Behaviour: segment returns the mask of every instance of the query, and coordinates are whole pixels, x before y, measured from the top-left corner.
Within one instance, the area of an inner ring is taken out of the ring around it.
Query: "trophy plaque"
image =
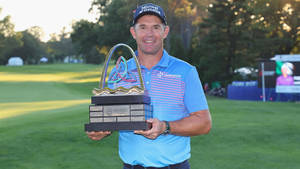
[[[151,101],[145,89],[140,67],[136,56],[133,50],[127,44],[118,44],[111,48],[109,53],[106,57],[105,62],[100,81],[99,89],[95,88],[93,91],[94,96],[91,97],[91,104],[89,107],[89,123],[85,125],[85,131],[104,131],[127,130],[146,130],[150,127],[146,120],[152,117],[152,112]],[[107,79],[106,76],[110,60],[115,50],[122,46],[128,48],[135,61],[137,72],[139,78],[135,77],[135,73],[128,71],[127,62],[124,57],[120,56],[117,61],[113,71]],[[105,87],[105,83],[106,79],[109,87]],[[123,87],[122,84],[126,84],[130,88]],[[110,86],[119,86],[117,87],[110,88]],[[139,86],[138,84],[139,79]]]

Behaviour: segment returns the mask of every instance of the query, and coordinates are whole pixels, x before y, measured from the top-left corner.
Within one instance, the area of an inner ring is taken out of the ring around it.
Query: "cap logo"
[[[158,16],[162,21],[165,25],[166,23],[166,17],[163,10],[160,6],[155,5],[151,3],[149,3],[138,7],[137,9],[132,12],[134,12],[133,19],[133,25],[134,25],[139,17],[143,16],[143,14],[149,14],[153,13],[153,14]]]
[[[151,6],[143,6],[140,12],[139,13],[139,14],[143,12],[154,12],[159,14],[160,16],[161,14],[161,13],[158,8],[159,7]]]

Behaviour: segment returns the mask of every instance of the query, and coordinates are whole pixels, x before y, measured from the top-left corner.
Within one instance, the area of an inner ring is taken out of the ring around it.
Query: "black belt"
[[[144,167],[140,165],[132,165],[125,163],[124,164],[125,167],[131,169],[181,169],[178,167],[182,166],[180,165],[189,161],[186,160],[180,163],[174,164],[168,166],[162,167]]]

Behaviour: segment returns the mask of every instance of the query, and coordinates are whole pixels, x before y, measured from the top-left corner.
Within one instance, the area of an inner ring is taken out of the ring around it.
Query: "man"
[[[119,153],[120,157],[124,163],[124,169],[152,168],[185,169],[190,169],[188,161],[190,157],[190,136],[206,134],[210,131],[211,125],[211,119],[207,104],[200,80],[195,67],[168,54],[163,48],[163,42],[169,32],[169,27],[167,26],[165,14],[162,8],[153,4],[145,4],[137,7],[133,20],[133,25],[130,29],[131,34],[137,43],[137,55],[142,71],[145,86],[149,93],[153,107],[153,118],[147,121],[153,125],[151,129],[144,131],[119,131]],[[90,138],[94,140],[99,140],[111,133],[108,130],[101,132],[93,132],[87,133]],[[135,69],[133,58],[128,61],[128,69],[132,71]]]

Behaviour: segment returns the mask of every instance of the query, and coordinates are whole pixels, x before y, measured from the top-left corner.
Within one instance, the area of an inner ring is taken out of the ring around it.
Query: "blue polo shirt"
[[[153,107],[153,117],[163,121],[172,121],[179,120],[185,117],[190,116],[188,114],[196,111],[208,109],[207,103],[199,77],[195,67],[181,60],[169,55],[165,50],[161,59],[158,64],[151,68],[150,70],[143,66],[141,68],[145,86],[151,98],[151,103]],[[135,134],[130,131],[119,131],[119,154],[123,162],[133,165],[141,165],[145,167],[151,166],[156,167],[163,167],[172,164],[179,163],[190,158],[190,137],[178,136],[170,134],[168,135],[160,135],[157,139],[153,140],[144,137],[144,136]],[[128,70],[139,79],[138,76],[136,67],[133,57],[128,62]],[[136,82],[131,83],[125,82],[121,82],[117,84],[118,86],[129,87],[139,85],[139,80]]]

